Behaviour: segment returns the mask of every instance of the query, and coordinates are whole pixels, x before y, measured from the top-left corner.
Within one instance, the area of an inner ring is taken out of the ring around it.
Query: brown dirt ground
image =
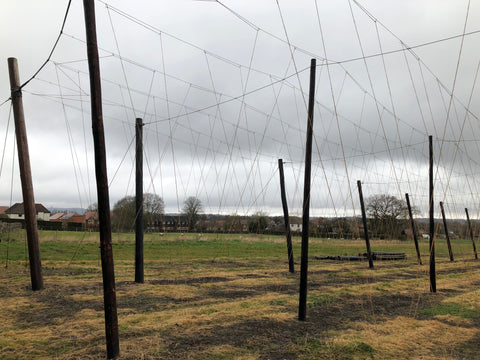
[[[437,260],[437,294],[429,292],[428,265],[418,265],[412,260],[375,263],[375,270],[368,270],[366,263],[348,263],[312,260],[310,264],[307,321],[297,321],[299,273],[289,274],[286,263],[271,261],[223,261],[174,264],[160,261],[146,263],[145,284],[137,284],[132,281],[133,271],[131,262],[116,262],[117,293],[121,359],[417,359],[480,359],[480,290],[480,262],[466,259],[451,263],[443,258]],[[29,290],[29,272],[20,264],[13,264],[0,272],[1,324],[0,359],[105,359],[102,276],[97,262],[74,263],[48,262],[44,264],[45,290],[35,292]]]

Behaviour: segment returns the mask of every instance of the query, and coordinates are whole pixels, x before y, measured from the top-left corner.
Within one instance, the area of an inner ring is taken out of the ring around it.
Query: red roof
[[[93,218],[94,220],[98,220],[98,213],[95,211],[88,211],[85,215],[85,220],[90,220],[88,219]]]

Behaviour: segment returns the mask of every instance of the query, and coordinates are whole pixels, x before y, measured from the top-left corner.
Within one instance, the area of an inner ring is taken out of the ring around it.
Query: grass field
[[[453,240],[455,262],[449,262],[444,240],[437,240],[437,294],[429,291],[428,243],[422,239],[423,266],[417,264],[413,242],[372,240],[372,251],[407,252],[407,260],[375,262],[375,270],[369,270],[367,262],[314,261],[314,255],[354,255],[364,251],[364,241],[311,239],[310,250],[307,321],[297,321],[299,273],[289,274],[284,237],[268,236],[193,234],[146,234],[145,239],[145,284],[134,284],[134,234],[113,234],[121,359],[473,359],[480,359],[480,262],[474,260],[471,241]],[[4,235],[0,244],[1,277],[0,288],[0,359],[101,359],[106,357],[104,333],[103,302],[98,233],[39,232],[45,289],[37,292],[30,291],[30,277],[25,254],[25,234],[20,231],[10,234],[10,242]],[[295,270],[299,270],[300,239],[294,238]]]

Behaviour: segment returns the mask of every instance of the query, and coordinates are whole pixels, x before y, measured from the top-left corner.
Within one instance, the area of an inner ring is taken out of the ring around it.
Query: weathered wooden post
[[[478,257],[475,243],[474,238],[473,232],[469,216],[468,210],[469,209],[465,208],[465,213],[466,211],[468,229],[470,237],[471,238],[474,252],[474,256],[477,261]]]
[[[8,62],[11,92],[11,98],[13,107],[18,156],[22,190],[25,219],[25,225],[27,236],[30,270],[32,289],[34,291],[43,289],[43,281],[41,261],[39,246],[37,222],[31,170],[26,129],[19,75],[17,58],[8,58]]]
[[[288,260],[289,266],[289,272],[294,274],[294,265],[293,250],[292,245],[291,232],[289,220],[289,214],[287,201],[286,197],[284,176],[283,161],[282,159],[278,159],[279,173],[280,179],[281,197],[284,216],[285,229],[286,233],[287,249]]]
[[[111,234],[110,208],[109,201],[108,181],[106,163],[106,157],[102,105],[100,73],[96,32],[95,11],[95,7],[94,0],[83,0],[86,30],[87,50],[90,79],[90,89],[92,121],[92,126],[95,155],[95,168],[97,188],[100,242],[103,281],[105,322],[106,336],[107,356],[110,360],[119,356],[119,350],[118,324],[114,268]]]
[[[136,206],[135,229],[135,283],[144,283],[144,251],[143,242],[144,238],[143,227],[143,139],[142,141],[143,133],[143,124],[141,118],[137,118],[136,121]]]
[[[429,136],[429,239],[430,261],[430,292],[436,292],[436,281],[435,258],[435,253],[434,230],[434,195],[433,172],[433,140],[432,136]]]
[[[362,218],[364,229],[365,241],[366,243],[367,255],[369,263],[369,268],[372,269],[374,268],[372,255],[370,245],[368,229],[368,223],[365,209],[363,195],[361,182],[362,181],[358,180],[357,185],[359,193],[360,202],[362,214]]]
[[[441,200],[440,205],[443,222],[446,239],[448,248],[450,261],[454,261],[454,258],[451,246],[451,244],[448,229],[447,222],[444,209],[443,203]]]
[[[299,301],[299,309],[298,318],[301,322],[306,320],[307,287],[308,267],[308,252],[309,230],[309,218],[310,196],[311,170],[312,141],[313,135],[313,123],[315,99],[315,85],[316,59],[311,59],[310,74],[309,99],[308,108],[308,117],[306,143],[305,165],[304,188],[303,210],[302,227],[301,258],[300,288]]]
[[[410,220],[413,236],[414,242],[416,250],[418,262],[419,265],[422,265],[421,257],[419,247],[417,233],[416,225],[414,220],[410,202],[409,195],[408,193],[405,194],[406,198],[407,207],[408,211]]]

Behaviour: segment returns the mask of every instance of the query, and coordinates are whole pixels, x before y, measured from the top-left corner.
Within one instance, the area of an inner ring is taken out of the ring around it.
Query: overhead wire
[[[69,144],[72,163],[75,178],[76,182],[78,197],[80,203],[80,207],[83,207],[82,197],[82,193],[80,185],[80,180],[85,188],[85,184],[83,181],[83,176],[82,178],[80,163],[78,158],[78,154],[74,145],[73,137],[71,131],[70,123],[69,123],[67,114],[66,109],[64,105],[62,89],[59,87],[60,94],[60,98],[62,101],[62,108],[67,132],[67,136]],[[60,80],[57,68],[56,69],[56,74],[58,83],[60,83]],[[78,174],[77,171],[77,165],[78,167]]]
[[[22,89],[27,85],[38,75],[47,64],[50,60],[63,34],[66,23],[70,8],[72,0],[69,0],[67,6],[64,17],[59,35],[58,35],[54,44],[47,58],[44,62],[34,74],[20,86],[20,89]]]
[[[326,68],[329,82],[330,90],[330,95],[332,99],[333,113],[335,120],[338,133],[345,172],[347,179],[347,183],[350,184],[350,176],[348,170],[347,164],[345,158],[345,150],[343,144],[343,138],[341,132],[337,108],[337,102],[333,88],[332,78],[329,65],[326,63]],[[325,39],[321,20],[317,1],[315,0],[315,6],[318,24],[321,37],[322,47],[326,58],[328,58],[325,42]],[[350,186],[348,186],[348,191],[350,196],[352,208],[353,209],[355,225],[357,233],[358,235],[358,226],[356,222],[355,209],[355,204],[354,204],[352,191]],[[328,178],[322,161],[321,160],[321,165],[329,193],[329,195],[333,200],[333,196],[328,182]],[[318,150],[318,145],[315,137],[315,143]],[[322,159],[319,150],[319,159]],[[344,81],[341,88],[343,89]],[[336,213],[336,217],[338,217]]]
[[[212,92],[216,99],[216,103],[209,108],[210,109],[216,108],[219,116],[209,114],[204,116],[211,124],[215,124],[217,121],[221,121],[223,127],[224,137],[222,141],[226,144],[227,152],[226,150],[227,158],[223,157],[221,160],[229,167],[233,165],[232,161],[236,158],[237,155],[235,151],[239,148],[239,158],[243,163],[243,167],[247,166],[246,160],[248,155],[255,159],[252,164],[257,168],[255,169],[250,169],[250,172],[253,182],[259,181],[261,185],[264,180],[262,177],[257,178],[257,174],[260,174],[260,158],[270,156],[262,150],[260,150],[265,140],[270,138],[265,128],[263,132],[252,130],[249,126],[246,120],[244,128],[240,123],[240,119],[247,119],[248,115],[245,109],[250,105],[244,100],[248,94],[245,91],[249,82],[250,71],[255,71],[252,67],[253,52],[250,60],[250,64],[247,66],[238,67],[236,63],[228,62],[233,67],[237,67],[240,69],[247,69],[247,77],[246,81],[242,83],[242,89],[241,94],[235,99],[240,104],[238,114],[236,121],[230,121],[230,123],[221,115],[222,109],[219,111],[219,106],[224,105],[226,95],[222,95],[214,86]],[[183,111],[183,109],[187,109],[187,103],[178,113],[177,117],[171,117],[172,114],[168,114],[167,118],[159,119],[159,112],[155,111],[147,114],[148,108],[152,102],[155,104],[156,95],[152,90],[156,72],[156,70],[153,70],[149,89],[146,93],[146,103],[143,116],[147,118],[151,115],[150,119],[153,120],[148,122],[148,124],[155,124],[156,128],[158,121],[173,121],[182,117],[186,119],[185,124],[180,124],[176,120],[170,130],[170,144],[172,148],[174,138],[176,142],[182,139],[178,139],[179,135],[175,135],[175,128],[178,126],[183,126],[183,129],[188,129],[191,139],[190,152],[194,154],[189,172],[185,176],[181,175],[179,180],[182,182],[181,189],[176,191],[178,195],[180,191],[184,192],[188,190],[193,179],[204,179],[196,182],[196,194],[200,194],[200,192],[206,192],[205,179],[203,175],[206,170],[206,162],[204,161],[202,168],[199,172],[201,174],[199,178],[196,177],[197,173],[193,169],[193,165],[200,161],[200,154],[197,155],[198,150],[202,149],[205,150],[205,159],[206,161],[209,150],[211,154],[221,154],[221,147],[214,147],[206,146],[200,142],[200,138],[204,136],[210,135],[209,139],[210,145],[214,141],[220,140],[207,132],[209,131],[201,132],[193,124],[194,121],[188,117],[209,109],[197,109],[190,111]],[[329,138],[325,135],[325,144],[330,144],[333,146],[327,146],[326,151],[333,154],[337,145],[337,150],[341,148],[343,152],[343,159],[344,163],[348,159],[360,158],[364,161],[371,161],[368,155],[373,153],[379,155],[386,150],[380,150],[372,145],[380,139],[382,139],[388,143],[386,144],[391,144],[392,152],[396,149],[402,152],[406,149],[410,149],[415,152],[417,151],[415,147],[403,147],[403,139],[398,140],[401,146],[396,146],[397,143],[393,141],[393,139],[384,132],[382,137],[381,132],[381,128],[377,126],[376,130],[366,129],[362,129],[362,124],[354,124],[356,122],[347,118],[344,119],[350,122],[350,124],[356,133],[357,143],[361,145],[360,140],[363,130],[371,139],[372,148],[368,149],[354,149],[357,147],[351,144],[350,148],[340,142],[336,139],[329,140]],[[393,113],[392,117],[396,121],[397,131],[397,138],[399,135],[399,125],[403,126],[409,125],[398,118],[393,100],[390,94],[390,102],[392,103],[388,108],[381,105],[375,93],[371,94],[364,91],[363,95],[362,108],[362,112],[365,111],[366,102],[371,100],[369,98],[371,96],[377,107],[377,111],[379,118],[378,126],[381,124],[383,119],[390,115],[389,114]],[[269,121],[273,120],[278,121],[282,125],[283,137],[283,141],[285,141],[285,130],[291,129],[292,124],[288,124],[286,120],[281,120],[282,116],[278,104],[277,100],[270,114],[266,113],[266,120]],[[281,87],[290,85],[286,83],[286,79],[279,79],[270,74],[270,83],[257,91],[261,91],[270,87],[273,92],[273,97],[277,99],[283,90],[276,92],[273,83],[279,84]],[[288,40],[288,33],[285,22],[282,17],[282,22],[287,39],[286,43],[289,47],[291,60],[292,60],[295,67],[295,55],[297,51],[301,52],[302,51]],[[346,86],[346,81],[356,83],[350,76],[350,73],[346,72],[343,75],[342,86],[338,96],[332,91],[333,101],[335,105],[339,103],[342,93],[343,86]],[[238,135],[240,131],[245,131],[248,135],[248,142],[252,141],[251,145],[249,145],[250,154],[243,149],[239,141]],[[129,92],[131,107],[123,106],[124,112],[128,109],[135,111],[134,105],[132,100],[132,96],[134,89],[129,87],[128,80],[126,87]],[[301,88],[301,82],[299,82],[300,86],[300,91],[293,86],[292,90],[305,100],[304,93]],[[423,133],[423,132],[413,126],[409,126],[410,132],[412,138],[414,138],[414,132]],[[336,108],[330,110],[337,118],[337,128],[340,115]],[[173,105],[176,101],[173,99],[169,99],[167,90],[167,96],[166,102],[167,106]],[[234,182],[237,182],[236,186],[238,190],[240,171],[237,177],[237,173],[233,174]],[[233,134],[226,135],[226,126],[230,126],[234,129]],[[255,29],[255,30],[257,40],[258,35],[261,30],[252,23],[249,26]],[[289,144],[285,144],[287,151],[291,149],[297,150],[295,144]],[[318,66],[322,67],[326,67],[334,65],[331,61],[324,61],[326,62]],[[322,161],[336,161],[339,159],[332,156],[328,160],[323,154]],[[163,74],[165,85],[165,91],[167,88],[165,79],[170,77],[163,70]],[[116,57],[120,59],[120,63],[127,63],[126,58],[122,56]],[[80,107],[84,106],[81,93],[77,95],[80,100]],[[295,127],[295,133],[301,134],[301,129],[299,126]],[[393,164],[391,168],[395,171],[401,165]],[[66,95],[64,96],[60,96],[60,100],[63,104],[66,99]],[[110,6],[107,6],[107,10],[111,19],[110,11],[114,12]],[[214,54],[208,53],[208,56],[213,58],[220,59]],[[317,106],[327,108],[327,107],[319,102],[317,102]],[[398,183],[403,183],[401,175],[396,182]],[[119,44],[117,40],[117,51],[120,56]],[[297,71],[290,76],[299,76],[299,72]],[[275,140],[281,145],[282,140],[278,138]],[[389,155],[393,162],[394,157],[393,153]],[[388,51],[384,53],[381,49],[382,56],[387,55]],[[231,168],[231,172],[232,174],[238,170]],[[366,54],[362,59],[364,60],[370,56]],[[210,77],[213,78],[212,69],[210,69]],[[349,177],[349,169],[346,167],[346,173]],[[277,5],[281,14],[281,9],[277,0]],[[331,120],[327,125],[327,127],[332,126]],[[406,48],[402,50],[405,55],[407,53]],[[402,155],[405,164],[405,159],[406,153]],[[456,104],[452,102],[452,111],[453,113],[453,108]],[[338,169],[336,170],[336,176],[339,176]],[[70,105],[64,104],[66,108],[72,106]],[[378,26],[377,29],[377,36],[380,37],[378,31]],[[379,44],[381,48],[381,40],[379,38]],[[163,66],[165,66],[165,59],[163,59]],[[338,128],[340,138],[342,136],[340,131]],[[353,165],[357,166],[360,162],[357,162]],[[158,130],[156,130],[157,136],[159,136]],[[460,150],[457,148],[457,151],[460,155]],[[172,153],[177,150],[171,149]],[[152,29],[152,31],[157,31],[158,29]],[[190,83],[189,87],[195,85]],[[254,147],[255,151],[250,151]],[[217,167],[217,177],[219,175]],[[349,198],[353,199],[352,194]],[[178,204],[177,209],[181,208]],[[164,32],[160,32],[160,34],[165,34]],[[58,66],[59,70],[61,68],[59,64]],[[273,115],[278,112],[277,116]],[[152,172],[150,169],[151,176],[152,178]],[[141,23],[137,23],[142,27]],[[385,68],[385,72],[387,75],[387,71]],[[127,77],[126,73],[123,77]],[[466,117],[463,121],[467,121]],[[350,151],[350,153],[346,153],[346,151]],[[297,187],[298,185],[298,181],[296,181]],[[374,26],[377,26],[376,21]],[[329,85],[332,89],[332,84]],[[453,91],[451,96],[454,96]],[[77,74],[79,78],[80,73]],[[219,3],[223,6],[224,5],[217,1]],[[124,95],[121,91],[120,94]],[[115,13],[119,13],[116,10]],[[225,59],[221,59],[223,62]],[[424,81],[424,87],[426,86]],[[468,109],[471,106],[467,106]]]
[[[394,164],[393,158],[390,149],[390,145],[386,133],[385,127],[382,118],[381,114],[380,109],[377,102],[374,103],[376,108],[380,126],[382,130],[383,135],[385,139],[385,143],[388,150],[389,156],[391,160],[393,172],[395,177],[398,182],[398,176]],[[363,57],[365,56],[364,47],[362,43],[358,27],[357,22],[354,15],[353,10],[351,3],[351,0],[348,0],[350,11],[356,34],[358,41],[359,46]],[[368,80],[373,97],[376,98],[375,88],[374,87],[371,74],[365,58],[364,59],[364,64],[368,79]],[[401,190],[398,186],[398,193],[401,194]]]
[[[127,76],[125,69],[125,66],[121,56],[118,39],[117,36],[109,8],[108,4],[106,7],[111,27],[117,50],[118,55],[119,55],[121,67],[125,83],[127,88],[130,101],[132,109],[133,109],[133,118],[136,118],[135,106],[134,105],[131,93]]]
[[[461,37],[461,42],[455,70],[453,82],[450,99],[446,115],[445,124],[442,137],[442,143],[441,141],[438,157],[439,160],[442,154],[443,146],[443,140],[446,136],[447,126],[450,120],[450,114],[452,106],[458,74],[463,47],[465,36]],[[466,28],[468,21],[470,5],[470,0],[469,0],[467,6],[465,19],[464,23],[463,32],[464,34],[466,32]],[[436,176],[438,176],[439,162],[437,159],[437,165]],[[463,125],[462,127],[462,131],[459,138],[460,140],[463,133]],[[469,107],[467,105],[467,110]],[[478,74],[478,68],[477,71]],[[476,75],[475,78],[476,80]],[[471,96],[470,99],[471,101]],[[448,183],[448,178],[447,181]]]
[[[9,111],[6,129],[5,132],[5,136],[2,155],[0,166],[0,178],[1,178],[3,171],[4,160],[6,151],[6,147],[7,143],[9,129],[10,125],[11,117],[12,112],[13,104],[11,104]]]

